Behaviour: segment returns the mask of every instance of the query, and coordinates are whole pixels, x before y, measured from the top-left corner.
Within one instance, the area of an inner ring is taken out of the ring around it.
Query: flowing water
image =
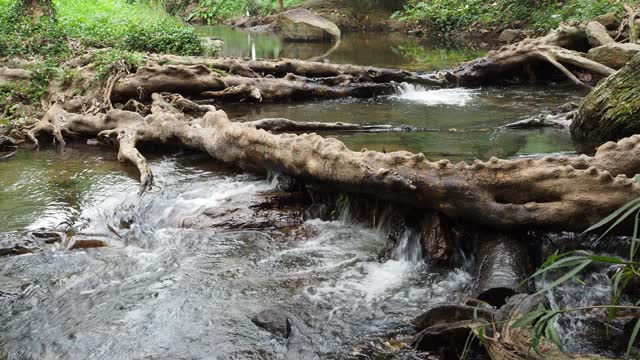
[[[118,162],[113,150],[74,145],[58,149],[22,150],[10,161],[0,162],[0,243],[15,238],[33,238],[41,229],[62,233],[62,239],[32,254],[0,257],[0,358],[23,359],[273,359],[418,358],[401,345],[407,341],[408,321],[433,305],[466,297],[472,278],[464,269],[440,270],[422,261],[417,235],[407,229],[387,260],[381,256],[387,238],[384,229],[373,229],[351,222],[346,214],[341,221],[307,220],[302,227],[305,236],[296,236],[273,229],[225,230],[207,225],[220,209],[243,209],[274,189],[274,183],[213,162],[207,156],[180,153],[148,156],[158,187],[139,197],[136,169]],[[434,90],[403,85],[401,94],[370,100],[343,99],[332,101],[224,107],[231,117],[250,119],[275,116],[308,121],[341,121],[371,124],[407,124],[431,131],[393,134],[356,134],[339,136],[352,149],[366,148],[389,151],[399,149],[424,152],[429,158],[471,159],[476,158],[523,156],[576,151],[567,134],[556,130],[514,131],[495,130],[501,125],[544,112],[581,95],[573,88],[454,89]],[[399,36],[346,36],[339,48],[327,57],[327,61],[399,67],[425,71],[449,66],[477,55],[474,50],[443,48]],[[324,45],[286,44],[274,35],[249,33],[225,28],[202,29],[225,39],[224,55],[268,57],[290,56],[313,57],[328,51]],[[287,341],[255,326],[250,319],[258,310],[277,309],[291,318],[292,335]],[[70,237],[100,240],[108,246],[102,248],[70,250]]]

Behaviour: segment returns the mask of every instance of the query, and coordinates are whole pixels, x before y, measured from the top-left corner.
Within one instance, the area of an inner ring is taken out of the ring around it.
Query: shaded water
[[[421,40],[398,33],[384,34],[344,33],[339,46],[322,60],[334,63],[340,63],[399,68],[420,71],[428,71],[449,68],[460,62],[470,60],[483,55],[483,52],[450,44],[446,44]],[[217,26],[196,26],[197,31],[204,35],[219,38],[226,41],[219,55],[225,57],[239,57],[273,59],[278,58],[296,58],[305,60],[322,56],[335,46],[330,43],[312,43],[290,42],[283,41],[277,34],[266,32],[254,32],[221,25]]]
[[[9,238],[42,228],[106,241],[108,248],[69,251],[67,238],[34,254],[0,258],[0,359],[6,354],[11,359],[144,359],[299,359],[356,358],[366,352],[376,358],[413,358],[411,351],[397,349],[407,340],[407,321],[436,303],[464,298],[472,278],[464,270],[439,271],[422,262],[416,234],[406,231],[388,261],[380,257],[386,238],[384,231],[351,223],[345,214],[344,221],[308,220],[304,225],[308,240],[274,231],[222,231],[205,226],[216,211],[246,207],[263,193],[272,191],[274,185],[259,177],[238,174],[236,170],[218,164],[201,155],[169,154],[149,157],[158,187],[139,198],[136,169],[117,162],[114,150],[72,146],[61,150],[19,151],[15,159],[0,163],[0,233]],[[429,158],[471,159],[574,151],[574,147],[566,133],[555,131],[495,131],[498,126],[543,112],[579,96],[573,88],[540,88],[432,90],[405,86],[399,95],[368,100],[345,99],[320,102],[223,106],[233,118],[285,117],[307,121],[341,121],[371,124],[408,124],[434,131],[393,134],[356,134],[339,136],[352,149],[423,151]],[[448,67],[477,55],[471,50],[440,48],[403,37],[347,35],[340,48],[327,57],[327,61],[428,70]],[[285,44],[275,36],[217,28],[206,30],[227,40],[223,55],[267,57],[291,56],[314,57],[326,51],[326,45]],[[282,340],[255,326],[249,319],[257,311],[275,308],[291,317],[293,334],[290,340]]]

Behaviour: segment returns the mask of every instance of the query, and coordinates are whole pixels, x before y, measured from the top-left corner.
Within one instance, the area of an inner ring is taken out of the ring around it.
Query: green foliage
[[[606,13],[623,13],[622,2],[610,0],[497,0],[431,0],[427,1],[410,0],[403,10],[393,15],[409,21],[423,22],[437,30],[450,30],[477,25],[485,27],[497,26],[502,27],[510,26],[517,21],[523,22],[540,31],[544,31],[555,28],[563,21],[584,21]],[[631,0],[631,4],[639,2]]]
[[[625,289],[633,280],[640,280],[640,262],[636,261],[640,244],[639,236],[640,223],[640,198],[631,201],[585,231],[590,232],[606,227],[600,239],[633,214],[635,219],[632,236],[630,240],[629,255],[626,259],[615,257],[597,255],[587,251],[574,251],[561,254],[555,254],[548,258],[537,272],[533,274],[529,280],[538,276],[545,276],[551,273],[560,273],[555,279],[538,293],[544,293],[564,283],[573,279],[584,269],[591,264],[598,263],[617,266],[617,269],[611,277],[612,285],[612,304],[587,306],[581,308],[552,310],[540,307],[536,310],[524,315],[514,323],[512,327],[520,327],[533,324],[532,348],[537,351],[542,338],[546,338],[561,348],[561,343],[555,325],[555,320],[560,314],[600,308],[609,309],[609,320],[615,319],[618,310],[623,309],[640,310],[640,299],[632,299],[632,305],[621,305],[621,300]],[[628,343],[626,354],[626,358],[631,358],[634,346],[640,332],[640,319],[635,325]],[[640,354],[634,355],[640,357]]]
[[[133,52],[125,50],[113,49],[97,53],[92,61],[96,65],[97,71],[96,80],[101,81],[108,77],[115,69],[121,69],[130,72],[143,64],[144,56],[142,53]]]
[[[149,5],[146,1],[108,0],[54,0],[58,23],[65,29],[69,36],[78,39],[87,46],[104,47],[114,47],[136,51],[143,51],[184,55],[198,55],[204,52],[200,39],[193,29],[166,13],[162,7]]]
[[[36,19],[27,16],[23,16],[23,9],[22,2],[15,1],[3,0],[4,4],[1,5],[5,11],[0,15],[0,56],[20,56],[27,57],[29,56],[62,57],[70,52],[66,39],[66,35],[62,28],[55,22],[49,18],[44,16]]]
[[[210,24],[217,23],[223,20],[244,16],[248,12],[251,16],[260,15],[269,15],[278,12],[278,7],[277,0],[201,0],[194,16]],[[305,0],[284,0],[283,4],[285,8],[295,6],[300,4]]]
[[[57,64],[57,60],[52,58],[45,61],[37,63],[31,70],[32,79],[29,83],[20,82],[6,86],[0,87],[0,121],[4,124],[10,124],[9,120],[21,116],[18,103],[27,105],[34,104],[38,104],[43,97],[48,93],[48,87],[51,80],[60,75]]]

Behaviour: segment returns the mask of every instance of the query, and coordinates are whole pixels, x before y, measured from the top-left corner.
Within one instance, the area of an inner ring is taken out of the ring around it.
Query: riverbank
[[[286,9],[297,8],[308,9],[333,22],[344,32],[400,32],[419,37],[448,39],[482,48],[492,48],[501,43],[511,43],[528,36],[534,37],[556,28],[563,22],[587,22],[603,16],[603,21],[619,23],[622,15],[627,14],[622,3],[605,0],[588,1],[584,0],[572,0],[562,3],[542,1],[531,4],[526,2],[510,0],[491,1],[483,0],[476,0],[472,2],[455,0],[440,0],[428,2],[409,1],[405,2],[380,1],[370,2],[339,0],[322,1],[314,0],[285,3]],[[257,10],[249,16],[239,9],[228,12],[217,11],[192,5],[190,12],[182,11],[183,16],[191,21],[217,23],[249,28],[271,24],[276,18],[275,10]],[[633,7],[637,7],[638,1],[633,0],[626,2]],[[504,34],[504,30],[511,30]]]

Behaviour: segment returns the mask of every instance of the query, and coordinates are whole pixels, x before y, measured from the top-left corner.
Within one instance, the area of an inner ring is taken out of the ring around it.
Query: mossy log
[[[637,54],[628,65],[615,74],[603,81],[583,100],[571,125],[571,132],[577,138],[597,141],[614,140],[635,134],[640,132],[640,54]]]

